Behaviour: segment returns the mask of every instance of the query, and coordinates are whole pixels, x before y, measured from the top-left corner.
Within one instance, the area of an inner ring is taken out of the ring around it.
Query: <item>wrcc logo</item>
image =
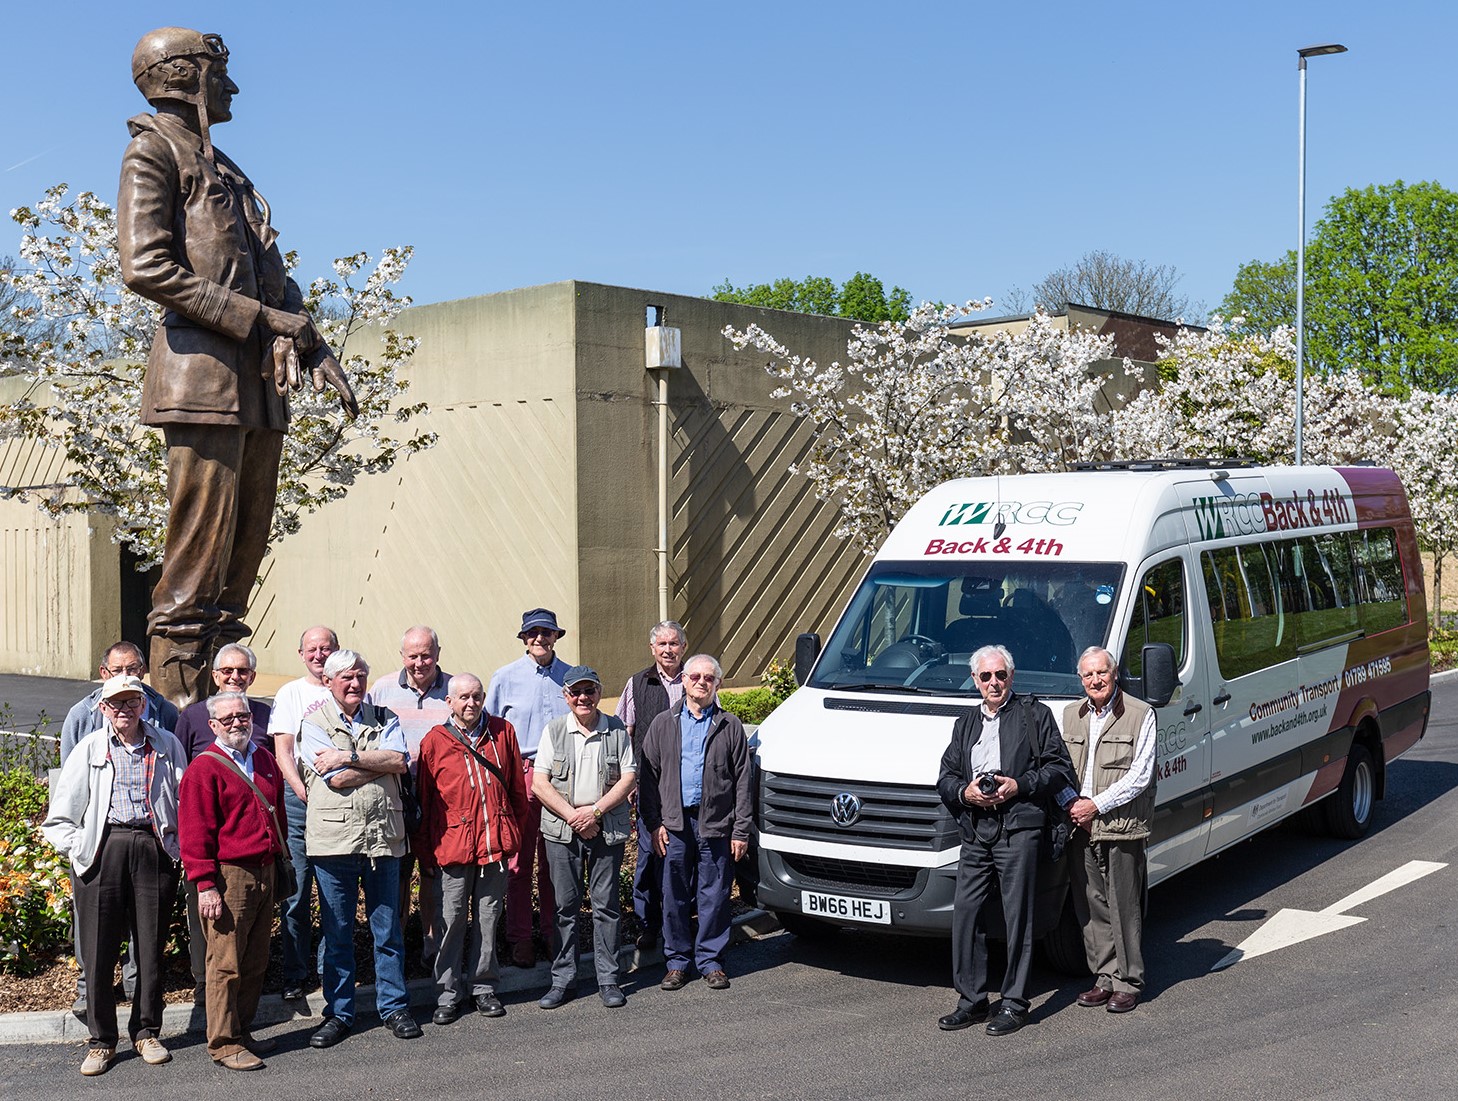
[[[831,808],[831,818],[836,825],[843,828],[847,828],[855,824],[860,818],[862,811],[862,801],[857,795],[846,792],[842,792],[834,797]]]

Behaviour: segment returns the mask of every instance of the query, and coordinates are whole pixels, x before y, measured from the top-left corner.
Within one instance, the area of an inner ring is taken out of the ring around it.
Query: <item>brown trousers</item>
[[[223,911],[218,919],[201,918],[207,941],[206,970],[206,1005],[208,1054],[216,1060],[243,1050],[259,1001],[268,964],[274,900],[273,864],[251,867],[224,863],[219,866],[218,886],[222,895]]]

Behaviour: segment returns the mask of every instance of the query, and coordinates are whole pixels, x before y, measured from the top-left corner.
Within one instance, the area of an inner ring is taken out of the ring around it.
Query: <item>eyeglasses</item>
[[[558,633],[550,628],[540,627],[526,629],[522,633],[522,637],[527,639],[539,637],[550,637],[554,638]]]
[[[143,704],[142,696],[134,696],[123,699],[113,698],[100,701],[109,709],[117,711],[132,711],[139,710]]]
[[[123,666],[106,668],[107,673],[111,676],[134,676],[139,677],[143,675],[145,671],[145,665],[140,662],[134,662]]]
[[[227,726],[239,725],[251,722],[251,715],[245,712],[216,717],[212,720],[220,725]]]
[[[713,674],[686,674],[684,679],[694,683],[700,683],[705,682],[712,683],[716,682],[718,678]]]
[[[236,678],[245,678],[252,674],[253,670],[247,667],[222,667],[214,669],[214,672],[225,679]]]
[[[977,677],[978,681],[985,684],[996,678],[1000,682],[1006,682],[1009,678],[1009,674],[1006,669],[977,672]]]
[[[586,697],[598,694],[601,690],[599,686],[590,684],[579,687],[567,687],[565,690],[568,695],[575,697]]]

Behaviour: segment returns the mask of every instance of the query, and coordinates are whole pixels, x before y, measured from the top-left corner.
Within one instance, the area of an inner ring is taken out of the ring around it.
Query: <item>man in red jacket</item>
[[[488,1017],[502,1017],[506,1012],[495,991],[499,971],[495,931],[503,910],[507,881],[507,861],[518,849],[519,823],[527,813],[525,768],[513,726],[507,720],[484,714],[485,693],[481,681],[469,673],[451,677],[446,689],[451,717],[425,734],[419,751],[418,789],[423,815],[421,830],[412,843],[421,865],[423,883],[434,891],[440,940],[433,969],[440,992],[432,1022],[444,1026],[456,1021],[472,998],[478,1011]]]
[[[256,1053],[272,1049],[275,1041],[255,1039],[250,1032],[267,968],[274,904],[274,857],[286,853],[287,828],[282,808],[283,782],[276,760],[268,750],[252,743],[253,721],[247,696],[239,692],[222,692],[206,700],[215,742],[197,755],[184,774],[179,792],[179,831],[182,860],[187,877],[197,888],[198,909],[206,939],[206,1002],[208,1053],[219,1065],[236,1070],[256,1070],[265,1065]]]

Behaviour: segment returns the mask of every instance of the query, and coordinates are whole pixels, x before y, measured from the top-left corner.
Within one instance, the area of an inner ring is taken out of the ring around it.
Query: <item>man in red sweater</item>
[[[271,1049],[276,1041],[255,1039],[250,1032],[267,968],[274,903],[274,857],[286,852],[287,828],[282,808],[283,782],[277,762],[267,749],[252,743],[252,718],[248,698],[241,692],[222,692],[206,700],[214,742],[196,756],[182,778],[179,797],[179,832],[184,870],[198,891],[198,908],[206,939],[206,1004],[208,1052],[218,1065],[237,1070],[255,1070],[265,1065],[257,1053]]]
[[[447,1026],[458,1018],[473,998],[477,1012],[492,1018],[506,1013],[494,989],[499,977],[495,929],[502,913],[507,883],[507,861],[518,850],[520,822],[527,812],[525,768],[513,726],[504,719],[484,714],[484,689],[477,676],[463,674],[452,677],[446,687],[450,718],[430,730],[421,742],[417,786],[423,814],[422,828],[411,844],[420,861],[423,881],[435,891],[439,936],[433,972],[440,990],[433,1023]]]

